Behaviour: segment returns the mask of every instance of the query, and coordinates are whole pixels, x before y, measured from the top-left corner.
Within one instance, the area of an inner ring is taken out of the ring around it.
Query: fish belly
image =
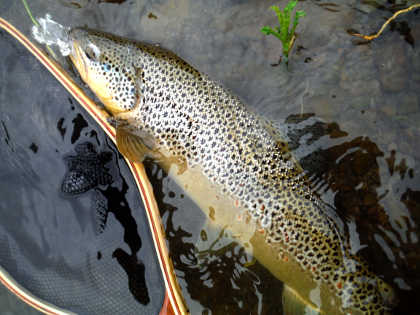
[[[203,174],[199,167],[195,167],[181,170],[178,165],[161,163],[161,165],[172,179],[178,184],[207,216],[207,225],[229,230],[234,238],[251,254],[278,279],[283,282],[285,286],[279,297],[283,299],[284,314],[296,315],[301,314],[323,314],[340,315],[344,314],[340,309],[338,299],[330,293],[328,288],[325,284],[316,282],[309,273],[303,270],[293,257],[283,250],[281,244],[270,244],[266,241],[265,232],[248,214],[243,208],[237,206],[237,202],[225,194],[221,193],[220,189],[208,180]]]

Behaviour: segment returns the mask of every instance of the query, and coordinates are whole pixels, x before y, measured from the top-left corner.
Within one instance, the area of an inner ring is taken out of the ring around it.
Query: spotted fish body
[[[365,261],[351,252],[346,240],[341,236],[336,224],[327,213],[324,205],[312,193],[299,165],[287,149],[287,145],[269,122],[247,108],[240,99],[218,84],[196,70],[171,52],[153,45],[136,43],[110,35],[83,29],[73,29],[70,34],[73,50],[70,56],[81,76],[113,115],[117,123],[117,144],[122,153],[132,160],[140,160],[144,157],[139,152],[157,159],[171,161],[178,166],[178,176],[189,170],[197,170],[220,194],[232,200],[231,204],[244,211],[263,232],[254,234],[253,239],[259,246],[253,253],[275,275],[297,290],[301,287],[297,279],[309,279],[306,283],[315,283],[331,296],[329,306],[319,305],[322,313],[331,314],[388,314],[394,299],[392,288],[370,271]],[[292,277],[281,271],[282,265],[286,266],[284,270],[293,265],[298,272]]]

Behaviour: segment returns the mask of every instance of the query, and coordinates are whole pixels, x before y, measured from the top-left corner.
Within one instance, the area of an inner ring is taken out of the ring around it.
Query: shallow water
[[[308,13],[298,27],[298,38],[287,69],[283,66],[271,66],[279,60],[281,48],[277,38],[263,36],[258,30],[265,25],[275,25],[276,18],[268,7],[276,1],[199,1],[195,0],[127,1],[117,4],[104,1],[61,1],[30,1],[34,14],[40,16],[50,13],[55,20],[70,27],[84,25],[142,41],[154,42],[172,50],[199,69],[230,88],[255,110],[274,121],[282,128],[318,192],[346,221],[353,245],[359,248],[374,270],[399,291],[400,303],[394,314],[416,314],[420,304],[416,298],[420,289],[420,247],[418,243],[420,218],[419,142],[420,94],[418,87],[420,83],[420,23],[418,10],[400,17],[376,41],[366,44],[346,33],[351,28],[363,33],[371,33],[379,29],[385,18],[392,14],[392,1],[370,1],[363,4],[359,1],[301,1],[299,6]],[[276,281],[232,240],[228,233],[220,233],[209,228],[204,217],[178,188],[153,165],[149,165],[149,173],[153,181],[167,231],[171,251],[184,294],[193,314],[272,314],[278,307],[278,297],[283,285]],[[20,2],[11,0],[0,2],[0,14],[28,35],[31,25]],[[13,88],[17,87],[21,77],[3,72],[0,82]],[[38,69],[20,69],[20,76],[25,76],[26,71],[38,72]],[[0,100],[4,105],[6,93],[4,88],[0,92]],[[306,116],[299,113],[314,113],[317,118]],[[40,120],[43,113],[33,109]],[[57,121],[45,122],[55,128]],[[44,97],[41,92],[36,94],[40,101]]]

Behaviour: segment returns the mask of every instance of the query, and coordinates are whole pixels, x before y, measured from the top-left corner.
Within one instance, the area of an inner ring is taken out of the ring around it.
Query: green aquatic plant
[[[22,0],[22,2],[25,8],[28,15],[32,21],[32,22],[35,26],[39,26],[39,24],[37,20],[36,20],[32,14],[30,9],[28,5],[26,0]],[[46,47],[49,53],[55,58],[57,57],[55,55],[51,48],[47,45],[46,46]]]
[[[261,30],[262,33],[266,35],[273,35],[277,37],[282,43],[283,49],[283,54],[284,60],[287,64],[288,60],[289,52],[293,45],[295,38],[295,31],[301,17],[303,17],[307,14],[303,11],[296,11],[292,26],[290,26],[291,22],[291,13],[297,4],[298,0],[289,1],[283,11],[277,6],[271,6],[270,9],[276,12],[279,22],[279,26],[275,27],[274,29],[268,26],[264,26]]]
[[[34,25],[38,26],[39,25],[35,18],[34,18],[28,5],[26,1],[27,0],[22,0],[24,6],[27,12],[27,13],[31,19]]]

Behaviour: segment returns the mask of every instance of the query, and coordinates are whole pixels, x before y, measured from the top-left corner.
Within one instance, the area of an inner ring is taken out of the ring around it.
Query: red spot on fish
[[[338,282],[336,286],[337,286],[338,289],[342,289],[342,283],[340,282]]]
[[[234,205],[235,203],[235,207],[239,207],[239,201],[237,200],[235,200]]]
[[[287,256],[284,256],[283,259],[284,262],[288,262],[288,260],[289,260]]]
[[[316,271],[316,267],[314,265],[312,268],[313,273],[314,272]]]
[[[264,234],[265,230],[264,228],[261,228],[257,230],[259,233]]]
[[[265,209],[265,205],[263,205],[265,204],[261,205],[260,209],[263,211]]]

